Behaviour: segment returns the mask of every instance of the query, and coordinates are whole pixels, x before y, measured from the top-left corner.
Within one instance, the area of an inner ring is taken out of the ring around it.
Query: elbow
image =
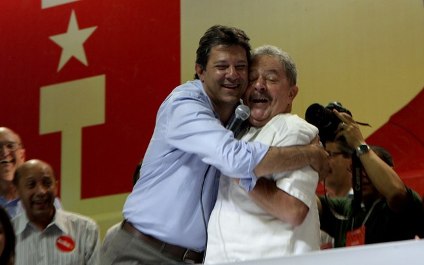
[[[288,210],[279,213],[276,217],[281,220],[281,221],[290,223],[293,227],[296,227],[301,225],[304,221],[309,211],[309,208],[304,204],[302,203],[292,208],[291,211],[286,211]]]
[[[297,210],[296,208],[296,212],[293,215],[293,217],[291,221],[292,226],[295,227],[300,226],[304,221],[309,211],[309,208],[305,205],[303,204],[300,208],[299,206]]]
[[[395,211],[398,212],[399,212],[409,203],[407,190],[406,189],[404,186],[403,189],[400,189],[389,197],[389,198],[386,199],[390,208]]]

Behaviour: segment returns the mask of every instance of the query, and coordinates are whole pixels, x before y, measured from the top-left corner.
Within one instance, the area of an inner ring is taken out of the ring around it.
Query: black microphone
[[[231,118],[226,127],[226,128],[230,130],[234,133],[235,137],[240,131],[242,123],[249,118],[250,114],[250,108],[245,105],[241,104],[236,107],[234,115]]]

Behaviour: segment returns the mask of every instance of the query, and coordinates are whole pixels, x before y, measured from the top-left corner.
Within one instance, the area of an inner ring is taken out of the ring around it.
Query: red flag
[[[141,160],[151,136],[158,107],[170,90],[180,83],[180,1],[129,0],[115,1],[111,0],[57,1],[9,1],[0,2],[0,28],[2,57],[0,61],[0,83],[2,94],[3,115],[0,119],[0,125],[9,127],[21,135],[27,151],[27,159],[40,158],[52,164],[58,176],[63,175],[64,165],[76,165],[69,168],[76,177],[81,176],[81,198],[87,198],[129,192],[132,186],[132,174],[137,163]],[[81,161],[72,161],[76,157]],[[77,168],[80,163],[80,173]]]

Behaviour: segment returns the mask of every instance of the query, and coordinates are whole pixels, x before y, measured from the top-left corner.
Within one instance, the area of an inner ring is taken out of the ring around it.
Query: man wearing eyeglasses
[[[351,154],[345,150],[342,150],[343,146],[340,142],[336,141],[327,141],[325,144],[325,150],[329,153],[330,161],[329,159],[330,172],[324,180],[325,191],[328,197],[347,197],[353,195],[352,182],[352,165]]]
[[[330,171],[328,175],[324,178],[323,182],[325,188],[325,192],[326,196],[331,198],[340,197],[353,197],[352,180],[352,164],[351,155],[342,142],[335,140],[329,140],[324,143],[325,148],[329,155],[329,163]],[[325,249],[334,248],[334,239],[330,235],[323,231],[321,231],[320,238],[320,248]]]
[[[20,136],[8,127],[0,127],[0,206],[4,207],[9,215],[11,219],[23,211],[23,209],[15,185],[12,183],[16,169],[25,162],[26,154]],[[57,210],[62,208],[59,198],[55,198],[54,204]]]
[[[335,111],[336,115],[342,122],[339,127],[336,139],[344,138],[347,146],[354,152],[360,165],[355,169],[360,178],[360,201],[356,198],[331,198],[319,197],[318,205],[321,229],[334,238],[334,247],[340,247],[379,243],[413,239],[417,236],[421,239],[424,235],[424,212],[421,199],[417,193],[406,185],[393,168],[394,164],[390,153],[382,147],[367,145],[357,123],[349,115]]]
[[[16,188],[12,182],[16,168],[22,164],[25,160],[25,150],[21,142],[20,136],[10,129],[5,127],[0,127],[0,205],[4,207],[7,211],[11,217],[15,216],[17,211],[18,202],[19,200]]]

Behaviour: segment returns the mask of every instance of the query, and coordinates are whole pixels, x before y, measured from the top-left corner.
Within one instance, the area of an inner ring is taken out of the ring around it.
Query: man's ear
[[[352,161],[349,165],[347,171],[348,169],[348,172],[352,173],[353,172],[353,168]]]
[[[26,150],[25,149],[21,149],[20,155],[22,159],[22,161],[25,161],[26,159]]]
[[[199,64],[195,64],[195,71],[197,75],[202,82],[204,81],[202,76],[203,76],[204,71],[203,67]]]
[[[54,191],[54,195],[56,198],[58,193],[58,189],[59,181],[58,180],[55,180],[55,185],[54,189],[53,193]]]
[[[296,97],[298,93],[298,89],[297,85],[293,85],[295,86],[290,87],[289,96],[292,101],[293,101],[295,97]]]

